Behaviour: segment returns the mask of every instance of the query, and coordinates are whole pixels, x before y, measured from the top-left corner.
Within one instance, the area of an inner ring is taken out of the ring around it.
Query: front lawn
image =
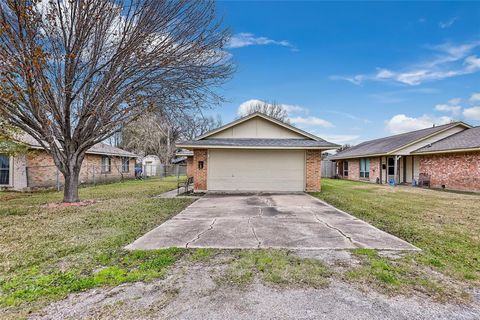
[[[452,279],[466,284],[470,286],[479,286],[480,279],[480,195],[421,189],[403,186],[392,187],[344,180],[322,179],[322,192],[313,195],[340,209],[368,222],[381,229],[409,242],[423,250],[420,254],[408,255],[409,260],[408,269],[416,264],[435,270]],[[370,272],[364,272],[371,275],[376,267],[386,265],[385,270],[381,270],[385,276],[390,271],[388,266],[371,252],[361,250],[356,253],[366,261]],[[392,271],[388,276],[384,277],[387,283],[399,284]],[[402,274],[406,270],[402,269],[398,273]],[[355,277],[355,272],[350,275]]]
[[[64,297],[69,293],[103,285],[117,285],[124,282],[143,280],[161,277],[165,272],[166,268],[172,264],[183,254],[185,250],[175,249],[129,253],[121,248],[178,212],[191,203],[190,199],[164,199],[153,197],[176,187],[176,178],[168,178],[163,180],[129,181],[80,189],[81,200],[92,200],[94,204],[78,207],[48,208],[47,204],[61,201],[63,194],[56,192],[20,193],[6,192],[0,193],[0,312],[15,318],[41,306],[46,302]]]

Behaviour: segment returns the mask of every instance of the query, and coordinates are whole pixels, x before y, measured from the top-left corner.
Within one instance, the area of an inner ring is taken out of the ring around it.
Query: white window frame
[[[101,173],[111,173],[111,158],[108,156],[102,156],[101,163]],[[106,159],[108,160],[108,164],[106,164],[104,163],[104,159]],[[105,169],[108,167],[108,170]]]
[[[121,157],[122,171],[122,173],[129,173],[130,171],[129,166],[130,158],[128,157]],[[126,168],[126,170],[124,169]],[[126,164],[126,167],[125,166]]]
[[[349,175],[349,162],[348,160],[344,160],[343,163],[342,168],[343,172],[342,172],[344,177],[348,177]],[[344,168],[346,167],[346,169]],[[346,166],[345,165],[346,163]]]
[[[362,179],[369,179],[370,167],[370,159],[368,158],[361,158],[359,161],[359,168],[360,172],[359,173],[359,177]],[[362,168],[362,161],[363,163],[363,167],[365,168]],[[368,169],[367,166],[367,162],[368,164]],[[363,171],[361,170],[364,169]]]
[[[5,156],[9,157],[9,163],[8,176],[8,180],[9,178],[8,184],[0,184],[0,187],[9,187],[13,186],[13,170],[14,172],[13,163],[13,157],[8,155],[9,154],[1,154],[3,155],[7,155]]]

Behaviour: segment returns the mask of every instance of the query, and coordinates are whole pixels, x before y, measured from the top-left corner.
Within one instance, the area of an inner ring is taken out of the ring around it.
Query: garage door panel
[[[280,150],[209,150],[208,187],[209,190],[268,191],[304,191],[304,179],[305,155],[303,150],[288,151]]]

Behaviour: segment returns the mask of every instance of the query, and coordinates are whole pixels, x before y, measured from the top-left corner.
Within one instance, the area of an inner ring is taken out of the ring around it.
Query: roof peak
[[[230,122],[224,125],[203,134],[195,138],[195,140],[201,140],[214,134],[222,131],[244,122],[256,117],[259,117],[276,124],[301,135],[316,141],[325,141],[317,136],[307,132],[292,125],[261,112],[256,111],[252,113]]]

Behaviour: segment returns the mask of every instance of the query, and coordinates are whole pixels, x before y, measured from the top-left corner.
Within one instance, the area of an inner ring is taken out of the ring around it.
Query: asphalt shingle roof
[[[213,146],[236,147],[266,147],[305,148],[311,147],[334,148],[339,146],[321,139],[320,140],[300,139],[275,139],[253,138],[245,139],[247,138],[224,138],[222,139],[208,139],[184,141],[176,144],[179,146]]]
[[[431,152],[437,152],[453,150],[464,149],[471,149],[480,148],[480,127],[475,127],[460,132],[448,137],[414,151],[414,153]]]
[[[457,122],[428,128],[409,132],[378,139],[367,141],[345,150],[333,156],[332,159],[339,159],[360,157],[369,155],[386,154],[414,142],[448,128],[460,124]]]
[[[89,154],[97,154],[115,156],[134,157],[138,157],[137,155],[128,151],[103,143],[98,143],[90,148],[86,153]],[[24,143],[36,148],[43,148],[32,136],[25,134],[19,139]]]

